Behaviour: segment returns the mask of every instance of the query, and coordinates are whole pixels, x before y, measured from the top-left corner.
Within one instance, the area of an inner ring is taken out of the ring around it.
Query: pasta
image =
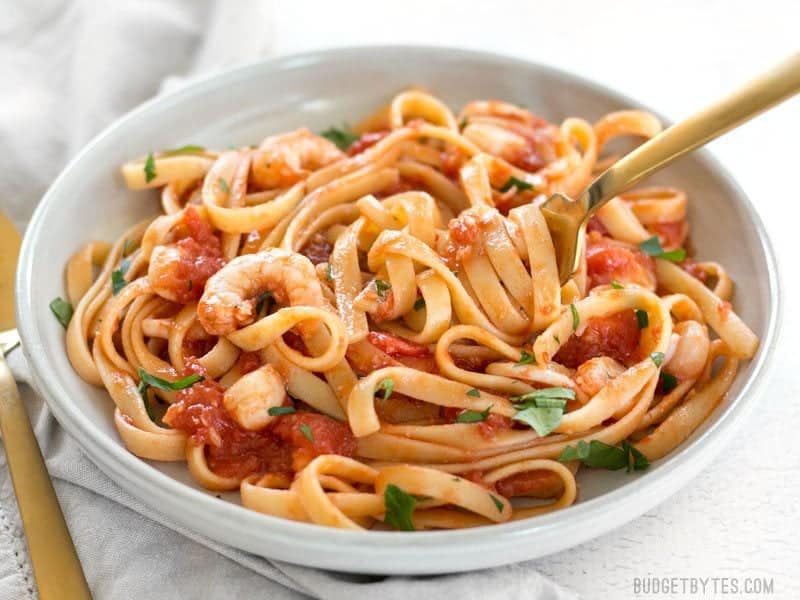
[[[420,89],[399,94],[353,130],[333,128],[318,136],[306,129],[270,136],[257,146],[215,151],[196,146],[165,150],[124,164],[120,171],[130,189],[159,191],[163,214],[133,226],[112,244],[93,240],[71,257],[66,270],[71,319],[62,300],[51,307],[67,328],[66,349],[76,371],[86,382],[106,388],[115,405],[114,422],[124,445],[137,456],[154,461],[186,461],[192,475],[207,491],[239,490],[243,505],[264,514],[339,528],[420,530],[472,527],[525,518],[568,507],[578,498],[577,473],[584,468],[641,470],[682,443],[716,407],[732,383],[740,361],[753,357],[759,341],[731,308],[733,285],[722,264],[687,259],[687,193],[671,187],[642,187],[611,200],[588,225],[582,266],[565,285],[560,285],[552,241],[539,206],[554,192],[576,196],[599,171],[616,161],[604,149],[617,136],[653,137],[662,128],[654,116],[634,109],[609,114],[593,124],[575,117],[556,125],[503,101],[470,101],[457,116],[441,100]]]

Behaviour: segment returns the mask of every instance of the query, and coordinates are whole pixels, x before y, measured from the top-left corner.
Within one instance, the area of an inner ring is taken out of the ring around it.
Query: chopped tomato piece
[[[256,370],[262,365],[261,358],[258,352],[242,352],[239,357],[238,362],[239,369],[242,374],[246,374]]]
[[[556,362],[571,368],[576,368],[591,358],[602,356],[606,356],[628,366],[637,360],[637,351],[640,339],[640,331],[637,319],[633,310],[627,310],[605,317],[596,317],[588,320],[581,336],[574,335],[560,348],[554,358]]]
[[[632,248],[593,232],[588,235],[586,252],[587,266],[587,272],[590,288],[600,285],[606,285],[614,281],[622,283],[633,283],[652,290],[655,285],[655,265],[653,259],[637,248]]]
[[[299,471],[316,456],[327,454],[335,454],[352,457],[357,449],[357,443],[348,425],[325,415],[308,412],[299,412],[276,418],[276,424],[272,430],[275,435],[292,447],[292,464],[295,471]]]
[[[680,266],[688,273],[695,278],[704,283],[708,280],[708,276],[707,272],[694,261],[690,259],[686,259]]]
[[[563,489],[563,483],[560,477],[552,471],[546,470],[535,470],[515,474],[498,481],[495,485],[497,492],[506,497],[529,496],[541,498],[549,498],[559,495]]]
[[[682,247],[688,235],[688,222],[684,220],[670,222],[649,224],[648,228],[659,237],[662,247],[666,250],[670,250]]]
[[[430,355],[430,351],[428,347],[388,333],[374,331],[370,331],[367,337],[370,343],[389,355],[394,356],[424,357]]]

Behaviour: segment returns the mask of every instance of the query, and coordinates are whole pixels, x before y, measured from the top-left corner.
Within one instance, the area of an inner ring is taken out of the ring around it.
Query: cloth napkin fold
[[[107,2],[47,0],[36,3],[3,2],[0,26],[0,77],[9,84],[0,97],[0,147],[4,147],[4,168],[0,173],[0,206],[22,230],[45,189],[65,163],[88,139],[124,112],[157,93],[183,84],[188,79],[278,51],[271,43],[270,11],[275,9],[271,2],[250,0],[238,2]],[[271,561],[214,542],[174,524],[121,489],[83,455],[77,443],[63,431],[34,389],[22,382],[21,391],[95,598],[201,598],[244,597],[351,599],[363,594],[384,599],[459,597],[464,600],[483,598],[564,600],[575,596],[537,572],[531,562],[464,574],[419,578],[345,575]],[[0,446],[0,600],[35,598],[35,588],[4,453]],[[8,359],[19,382],[28,381],[28,372],[21,352],[15,350]]]

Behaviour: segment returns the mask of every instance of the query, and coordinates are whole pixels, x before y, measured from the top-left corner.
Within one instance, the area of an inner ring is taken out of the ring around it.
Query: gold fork
[[[588,221],[605,203],[645,177],[777,104],[800,92],[800,52],[790,57],[738,90],[685,120],[674,125],[625,156],[596,178],[577,199],[573,200],[562,194],[554,194],[542,206],[542,211],[552,236],[562,285],[578,270],[583,251],[584,235]]]
[[[16,328],[0,332],[0,431],[25,533],[40,600],[91,600],[91,595],[76,552],[43,459],[15,381],[4,356],[19,345],[20,341]],[[11,227],[4,215],[0,212],[0,266],[4,276],[13,273],[13,265],[8,269],[8,258],[15,260],[19,243],[19,236]],[[9,283],[10,278],[4,277],[0,284],[0,308],[13,306],[13,287]],[[3,311],[0,327],[13,327],[13,313]]]

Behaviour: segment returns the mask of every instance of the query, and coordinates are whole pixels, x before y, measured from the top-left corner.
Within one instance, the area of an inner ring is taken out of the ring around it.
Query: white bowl
[[[145,462],[126,451],[112,423],[113,403],[104,391],[86,384],[73,372],[64,350],[63,330],[48,309],[49,299],[64,294],[63,273],[67,257],[89,239],[113,239],[132,223],[157,211],[156,196],[126,190],[117,171],[121,162],[152,150],[192,143],[218,147],[257,142],[265,135],[306,125],[316,130],[361,118],[407,85],[423,85],[457,108],[471,99],[496,98],[523,104],[554,122],[573,114],[592,120],[611,110],[639,105],[605,88],[560,71],[520,60],[480,52],[426,47],[381,47],[330,50],[264,61],[204,80],[140,106],[100,134],[66,167],[43,198],[26,232],[18,269],[17,306],[19,330],[35,382],[61,425],[77,440],[88,456],[121,487],[176,523],[218,541],[266,557],[342,571],[387,574],[426,574],[470,570],[538,557],[578,544],[631,520],[667,498],[709,464],[758,401],[780,314],[776,263],[759,216],[730,176],[705,152],[696,153],[653,177],[688,190],[693,238],[700,257],[721,261],[737,283],[735,309],[762,340],[757,356],[742,367],[724,403],[686,443],[644,473],[581,472],[579,502],[568,509],[527,520],[468,530],[407,533],[342,531],[265,516],[238,506],[236,493],[221,500],[196,486],[183,464]]]

